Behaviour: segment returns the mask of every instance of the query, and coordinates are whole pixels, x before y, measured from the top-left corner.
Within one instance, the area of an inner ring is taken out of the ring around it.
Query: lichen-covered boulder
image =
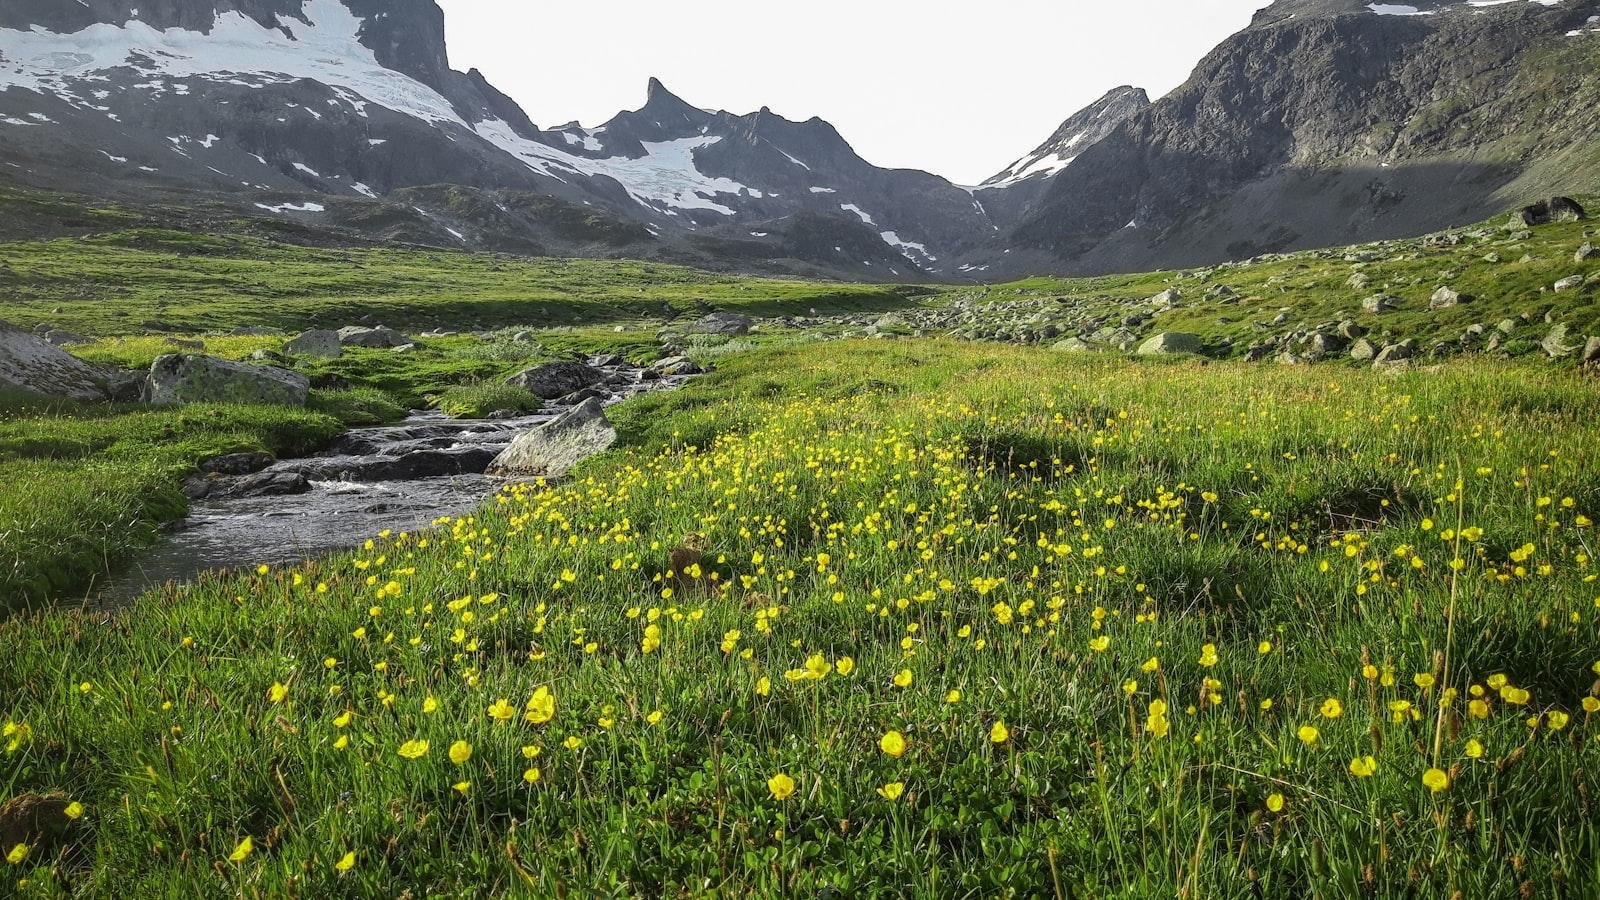
[[[604,408],[600,400],[591,398],[537,429],[521,434],[489,464],[488,474],[503,476],[537,476],[560,477],[582,461],[613,446],[618,438],[616,432],[604,413]]]
[[[342,355],[343,346],[339,333],[329,330],[314,329],[303,332],[295,338],[286,343],[283,348],[283,352],[294,355],[324,358],[337,358]]]
[[[307,402],[310,385],[309,379],[297,373],[275,367],[257,366],[205,356],[176,354],[159,357],[152,364],[145,390],[144,401],[158,405],[216,403],[302,406]]]
[[[1198,335],[1182,332],[1164,332],[1152,336],[1138,347],[1137,354],[1143,355],[1192,354],[1200,353],[1204,347],[1202,339]]]
[[[506,384],[526,389],[542,399],[553,400],[603,382],[607,376],[605,372],[588,365],[576,362],[553,362],[529,368],[507,379]]]

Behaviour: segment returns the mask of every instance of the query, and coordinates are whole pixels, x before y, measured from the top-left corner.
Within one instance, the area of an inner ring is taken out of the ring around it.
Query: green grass
[[[60,405],[43,408],[12,407],[0,420],[0,612],[20,604],[70,597],[86,588],[132,552],[152,542],[159,524],[181,518],[188,508],[179,488],[183,476],[205,458],[236,452],[265,451],[286,456],[306,454],[343,431],[347,423],[376,423],[404,414],[384,397],[359,392],[315,392],[309,408],[207,406],[161,409],[131,407]]]
[[[1556,295],[1549,290],[1555,282],[1573,275],[1600,275],[1600,259],[1577,264],[1573,255],[1585,241],[1593,242],[1594,222],[1560,223],[1532,229],[1527,240],[1517,240],[1504,226],[1506,215],[1486,223],[1420,238],[1264,257],[1259,260],[1179,271],[1081,278],[1043,277],[954,292],[986,303],[1061,297],[1080,302],[1079,317],[1107,316],[1119,321],[1134,305],[1172,286],[1184,294],[1179,308],[1157,314],[1141,332],[1181,331],[1199,334],[1213,345],[1231,339],[1235,357],[1268,335],[1329,321],[1352,320],[1368,328],[1374,343],[1415,337],[1424,350],[1437,341],[1456,341],[1471,324],[1493,327],[1501,320],[1529,316],[1519,323],[1509,349],[1515,355],[1541,356],[1537,344],[1551,329],[1544,317],[1571,325],[1575,334],[1600,334],[1600,283]],[[1439,286],[1450,286],[1477,299],[1454,308],[1430,312],[1429,299]],[[1363,312],[1360,302],[1379,293],[1400,299],[1398,310],[1380,315]],[[1207,292],[1222,285],[1233,289],[1237,297],[1207,297]],[[1367,275],[1366,287],[1354,287],[1348,282],[1357,272]],[[1283,309],[1290,313],[1286,324],[1268,327]]]
[[[456,418],[483,418],[494,412],[505,411],[521,414],[536,412],[542,405],[540,398],[524,388],[497,383],[456,386],[446,390],[435,398],[435,406],[440,410]]]
[[[1600,513],[1600,398],[1580,376],[1483,361],[1400,375],[1216,363],[1143,364],[1040,350],[921,340],[770,347],[726,356],[714,376],[615,409],[624,445],[551,490],[524,486],[428,534],[394,534],[324,562],[158,592],[117,613],[42,612],[0,624],[0,716],[14,725],[0,760],[5,793],[83,802],[81,820],[56,819],[0,877],[37,895],[578,896],[1434,896],[1588,895],[1599,879],[1593,693],[1600,652],[1591,518]],[[554,694],[548,715],[522,716],[541,686]],[[1450,784],[1436,793],[1422,779],[1436,767]],[[1378,766],[1370,778],[1348,769],[1369,755]],[[417,760],[397,752],[418,739],[429,746]]]
[[[7,297],[5,320],[25,328],[42,323],[100,337],[138,333],[154,322],[174,331],[195,333],[261,325],[293,329],[350,325],[368,316],[392,327],[424,330],[435,325],[456,329],[571,325],[656,316],[666,307],[691,315],[701,301],[754,314],[804,313],[811,307],[835,312],[895,308],[924,292],[905,288],[762,279],[711,274],[677,266],[633,261],[529,259],[490,254],[390,249],[320,250],[231,235],[204,235],[141,229],[68,240],[0,243],[0,289]]]

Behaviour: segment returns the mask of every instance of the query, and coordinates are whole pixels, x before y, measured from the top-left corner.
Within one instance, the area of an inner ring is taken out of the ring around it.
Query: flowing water
[[[472,512],[503,482],[481,474],[493,458],[523,432],[542,426],[571,407],[553,402],[534,415],[498,420],[452,420],[434,412],[417,412],[398,425],[350,430],[317,456],[276,462],[261,474],[303,475],[310,483],[309,493],[193,501],[187,518],[170,527],[157,543],[115,574],[91,595],[98,603],[121,604],[163,584],[190,584],[204,573],[228,568],[291,564],[357,546],[382,531],[417,531],[439,518]],[[646,381],[638,379],[639,370],[620,366],[623,384],[605,399],[607,406],[643,392],[673,389],[688,379],[682,376]]]

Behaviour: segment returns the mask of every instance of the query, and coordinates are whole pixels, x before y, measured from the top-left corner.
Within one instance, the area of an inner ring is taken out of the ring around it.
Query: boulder
[[[1513,229],[1544,225],[1556,222],[1572,222],[1586,219],[1586,210],[1576,201],[1567,197],[1555,197],[1526,206],[1513,215],[1507,227]]]
[[[749,317],[731,313],[715,312],[702,317],[689,326],[688,330],[694,333],[739,336],[747,334],[755,322]]]
[[[1182,296],[1181,291],[1176,288],[1169,288],[1150,298],[1147,302],[1159,308],[1168,309],[1174,308],[1179,305]]]
[[[322,358],[339,358],[343,351],[343,343],[340,333],[329,330],[315,329],[305,331],[284,345],[283,352],[294,355]]]
[[[1592,366],[1600,364],[1600,337],[1589,337],[1584,347],[1580,360],[1582,364]]]
[[[1397,309],[1400,302],[1394,298],[1384,295],[1376,295],[1365,299],[1362,303],[1363,310],[1369,313],[1379,314]]]
[[[299,495],[309,493],[312,489],[309,479],[302,473],[272,471],[233,478],[214,474],[207,477],[193,477],[187,480],[183,486],[184,494],[191,499],[236,500],[260,497]]]
[[[507,379],[506,384],[526,389],[542,399],[553,400],[605,381],[606,373],[583,363],[573,362],[553,362],[529,368]]]
[[[1410,339],[1386,346],[1376,356],[1373,361],[1374,367],[1398,366],[1411,359],[1415,352],[1416,342]]]
[[[1086,352],[1094,350],[1093,346],[1077,337],[1073,337],[1058,342],[1053,345],[1053,349],[1071,352]]]
[[[1586,242],[1574,253],[1574,261],[1581,264],[1600,257],[1600,249],[1597,249],[1592,242]]]
[[[37,395],[43,397],[87,401],[105,400],[109,397],[105,381],[101,373],[88,363],[73,356],[37,336],[0,322],[0,390]]]
[[[391,329],[380,325],[375,327],[355,326],[348,326],[340,329],[337,334],[342,345],[376,349],[390,349],[412,343],[410,339]]]
[[[1203,349],[1203,340],[1196,334],[1180,332],[1162,332],[1151,337],[1141,344],[1136,351],[1139,355],[1193,354],[1200,353]]]
[[[90,339],[76,333],[59,329],[49,329],[43,335],[44,339],[49,343],[56,346],[66,346],[74,344],[89,343]]]
[[[617,434],[606,416],[600,400],[590,399],[537,429],[521,434],[490,463],[487,474],[506,476],[537,476],[560,477],[586,458],[610,448],[617,441]]]
[[[1575,275],[1561,279],[1554,283],[1553,288],[1554,292],[1559,293],[1575,290],[1583,286],[1584,280],[1581,275]]]
[[[1310,350],[1315,356],[1320,357],[1340,352],[1348,345],[1349,340],[1340,334],[1319,332],[1311,337],[1310,344]]]
[[[1340,322],[1337,328],[1337,333],[1348,340],[1354,340],[1365,336],[1369,332],[1366,328],[1351,320],[1345,320]]]
[[[1473,298],[1469,295],[1462,294],[1447,286],[1441,286],[1434,293],[1430,299],[1429,310],[1438,310],[1451,308],[1461,304],[1470,302]]]
[[[1349,352],[1351,359],[1360,362],[1367,362],[1375,359],[1379,351],[1371,342],[1361,338],[1353,343]]]
[[[657,362],[652,368],[663,377],[684,376],[702,374],[702,368],[691,360],[683,356],[674,356]]]
[[[242,452],[212,458],[202,461],[199,465],[200,471],[212,474],[237,476],[252,475],[265,469],[277,461],[271,454],[259,452]]]
[[[1576,338],[1571,335],[1569,326],[1563,323],[1555,324],[1548,334],[1540,343],[1540,347],[1552,358],[1562,358],[1570,355],[1580,348]]]
[[[303,375],[275,367],[249,365],[208,356],[176,354],[159,357],[153,362],[144,392],[144,401],[159,405],[202,403],[256,404],[303,406],[307,401],[311,381]]]

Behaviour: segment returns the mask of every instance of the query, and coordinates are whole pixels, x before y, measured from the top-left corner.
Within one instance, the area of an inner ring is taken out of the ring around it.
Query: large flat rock
[[[155,405],[214,403],[304,406],[307,401],[311,382],[305,376],[280,368],[250,365],[201,355],[176,354],[159,357],[152,364],[143,399]]]
[[[605,415],[602,403],[593,397],[543,426],[520,435],[494,459],[487,470],[489,475],[560,477],[583,460],[614,446],[618,435]]]

